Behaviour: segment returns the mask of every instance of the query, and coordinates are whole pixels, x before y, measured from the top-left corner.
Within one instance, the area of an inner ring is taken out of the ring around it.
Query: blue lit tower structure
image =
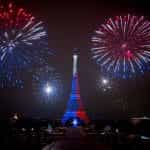
[[[77,68],[78,62],[78,56],[79,55],[75,54],[73,56],[73,72],[72,87],[69,101],[68,102],[67,109],[62,119],[62,124],[65,125],[68,121],[72,120],[72,122],[76,122],[77,125],[77,120],[79,123],[79,121],[85,124],[87,124],[89,121],[89,119],[85,111],[82,103],[80,94],[79,81]]]

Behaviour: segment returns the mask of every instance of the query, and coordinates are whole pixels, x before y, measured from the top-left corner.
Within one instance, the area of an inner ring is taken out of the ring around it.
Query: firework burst
[[[1,5],[0,8],[0,71],[1,74],[6,74],[5,76],[13,79],[13,77],[7,76],[15,73],[10,73],[15,70],[26,69],[37,63],[40,64],[45,62],[46,58],[50,53],[48,49],[48,39],[47,34],[44,28],[43,23],[42,21],[37,21],[32,15],[28,13],[22,8],[18,8],[14,5],[11,3],[5,7]]]
[[[106,23],[101,25],[95,33],[95,34],[92,38],[92,40],[93,46],[91,50],[93,55],[93,57],[101,67],[103,71],[109,73],[109,74],[117,77],[126,78],[132,77],[132,76],[137,74],[138,73],[143,73],[144,71],[149,69],[150,59],[150,21],[145,20],[143,16],[140,17],[128,15],[126,16],[117,16],[113,18],[108,19]]]

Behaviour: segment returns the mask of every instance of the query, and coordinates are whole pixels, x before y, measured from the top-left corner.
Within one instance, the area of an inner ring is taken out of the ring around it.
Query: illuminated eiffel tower
[[[78,75],[77,67],[78,61],[78,56],[79,55],[75,54],[73,56],[73,75],[72,84],[72,88],[69,101],[68,102],[67,109],[62,119],[62,124],[67,124],[65,123],[69,121],[70,120],[74,121],[73,122],[73,124],[78,124],[79,122],[79,121],[85,124],[87,124],[89,121],[89,119],[84,109],[81,99],[80,95],[80,91]]]

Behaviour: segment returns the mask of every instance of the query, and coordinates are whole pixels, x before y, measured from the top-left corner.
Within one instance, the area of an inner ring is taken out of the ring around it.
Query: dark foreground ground
[[[0,150],[11,150],[9,149],[18,150],[119,150],[149,150],[150,148],[150,140],[148,136],[149,134],[150,136],[149,131],[144,132],[143,128],[141,127],[140,126],[141,132],[136,132],[135,127],[130,130],[126,130],[122,128],[124,130],[119,129],[115,130],[109,126],[108,125],[104,128],[100,128],[99,124],[98,127],[94,126],[79,127],[75,128],[69,127],[63,127],[59,126],[51,128],[52,127],[46,127],[42,126],[38,127],[33,124],[32,123],[32,128],[27,122],[26,126],[17,126],[5,124],[1,124],[0,129],[0,138],[1,146]],[[126,128],[128,124],[124,124]],[[149,125],[148,130],[150,127]]]

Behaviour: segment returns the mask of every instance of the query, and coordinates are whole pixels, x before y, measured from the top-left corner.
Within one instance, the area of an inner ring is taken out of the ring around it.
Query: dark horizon
[[[65,111],[69,97],[71,88],[72,72],[72,52],[74,48],[78,48],[80,51],[79,69],[79,74],[81,97],[87,112],[92,119],[103,119],[124,118],[132,116],[149,116],[150,114],[149,108],[150,104],[149,98],[150,80],[150,75],[147,71],[144,75],[139,75],[135,78],[126,80],[118,79],[112,79],[112,90],[104,92],[98,87],[97,82],[102,75],[99,68],[96,64],[94,60],[92,60],[90,51],[91,45],[90,39],[94,31],[106,20],[111,17],[118,15],[124,15],[128,13],[139,16],[143,15],[150,20],[150,14],[147,0],[139,2],[126,0],[127,1],[119,1],[113,2],[107,0],[99,2],[98,0],[83,2],[69,2],[65,1],[61,2],[51,2],[48,0],[38,0],[15,0],[18,7],[23,7],[27,12],[31,12],[39,20],[43,20],[48,31],[49,41],[49,48],[55,50],[55,56],[50,57],[49,64],[55,68],[58,73],[60,73],[63,85],[63,94],[56,102],[42,103],[32,94],[31,73],[26,73],[25,85],[23,89],[12,88],[4,89],[0,89],[0,97],[1,101],[0,108],[0,116],[3,117],[15,112],[21,112],[24,116],[35,117],[40,116],[38,117],[60,118]]]

